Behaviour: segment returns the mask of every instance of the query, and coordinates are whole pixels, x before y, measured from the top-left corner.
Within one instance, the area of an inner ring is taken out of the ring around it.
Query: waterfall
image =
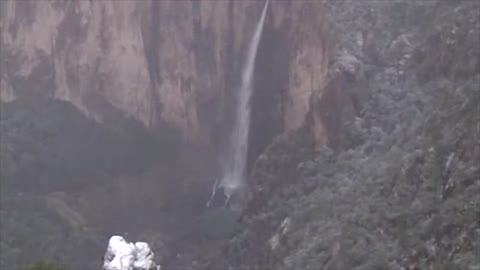
[[[249,45],[247,57],[242,72],[241,84],[237,94],[237,105],[234,125],[229,142],[229,150],[228,155],[219,186],[223,188],[228,201],[233,192],[239,188],[244,184],[246,173],[248,142],[250,122],[251,102],[250,102],[253,90],[253,81],[255,61],[258,47],[260,41],[269,0],[267,0],[263,9],[262,14],[254,33],[253,37]]]

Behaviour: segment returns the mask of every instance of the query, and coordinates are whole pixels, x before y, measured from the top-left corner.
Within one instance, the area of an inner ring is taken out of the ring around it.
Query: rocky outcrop
[[[1,77],[0,91],[2,100],[11,100],[18,96],[36,93],[69,101],[88,115],[100,121],[109,121],[109,116],[120,111],[133,116],[150,128],[166,121],[177,127],[186,139],[210,146],[225,129],[224,124],[228,118],[232,94],[235,88],[246,47],[252,34],[263,3],[254,1],[38,1],[31,0],[20,1],[1,1]],[[274,103],[266,114],[276,118],[278,133],[297,129],[302,126],[311,107],[311,96],[321,97],[324,88],[328,83],[329,64],[334,56],[334,45],[327,21],[323,15],[322,2],[302,1],[272,1],[265,33],[261,45],[265,47],[263,59],[263,68],[257,68],[257,98]],[[319,117],[315,122],[318,139],[326,142],[327,127]],[[263,146],[272,138],[261,139]],[[261,77],[269,78],[268,82],[262,81]]]

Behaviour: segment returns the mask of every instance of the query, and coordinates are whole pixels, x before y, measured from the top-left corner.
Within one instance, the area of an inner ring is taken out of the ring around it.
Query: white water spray
[[[223,187],[227,200],[226,204],[233,193],[238,189],[244,185],[246,174],[246,170],[248,143],[250,120],[251,104],[250,102],[253,90],[253,81],[255,62],[257,52],[263,29],[264,22],[269,1],[267,0],[264,7],[259,21],[249,46],[247,57],[243,70],[241,84],[238,94],[235,121],[229,144],[229,155],[223,170],[223,176],[218,186]]]

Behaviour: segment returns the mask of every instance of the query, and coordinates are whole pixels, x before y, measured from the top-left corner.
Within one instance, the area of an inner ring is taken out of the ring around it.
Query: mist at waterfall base
[[[266,0],[265,4],[248,49],[246,61],[242,70],[241,85],[236,90],[236,97],[235,120],[233,128],[228,141],[228,145],[227,158],[222,169],[222,176],[220,180],[215,182],[212,192],[211,200],[215,196],[217,189],[222,188],[226,198],[225,205],[227,205],[233,193],[234,193],[245,186],[247,157],[249,133],[251,108],[251,98],[254,86],[253,82],[254,77],[255,61],[260,40],[262,35],[263,27],[269,0]]]

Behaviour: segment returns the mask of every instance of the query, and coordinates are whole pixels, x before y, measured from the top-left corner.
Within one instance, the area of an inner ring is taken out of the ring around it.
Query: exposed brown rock
[[[112,106],[140,120],[148,127],[153,127],[161,121],[169,122],[178,128],[186,139],[206,145],[213,143],[217,128],[213,114],[224,115],[228,109],[224,104],[229,92],[234,91],[235,80],[263,3],[254,1],[42,1],[31,0],[21,1],[8,0],[1,3],[2,15],[0,19],[2,44],[1,56],[2,60],[1,85],[0,91],[2,100],[10,100],[23,93],[28,95],[32,91],[72,102],[88,115],[100,121],[107,121],[105,108]],[[289,44],[274,44],[281,47],[287,58],[283,63],[289,67],[276,66],[272,72],[284,77],[282,70],[288,70],[286,88],[281,101],[283,125],[285,131],[295,130],[303,126],[311,104],[310,100],[313,95],[320,96],[327,83],[327,76],[335,49],[332,35],[320,1],[272,1],[268,19],[270,27],[282,36],[281,41]],[[328,128],[328,124],[316,121],[317,130]],[[326,141],[322,132],[316,132],[320,142]]]

